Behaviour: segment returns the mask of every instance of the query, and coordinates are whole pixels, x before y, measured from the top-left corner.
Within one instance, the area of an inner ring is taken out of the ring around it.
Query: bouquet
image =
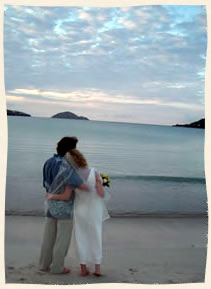
[[[100,174],[101,177],[103,182],[103,186],[111,187],[110,186],[111,181],[108,176],[109,175],[104,174]]]

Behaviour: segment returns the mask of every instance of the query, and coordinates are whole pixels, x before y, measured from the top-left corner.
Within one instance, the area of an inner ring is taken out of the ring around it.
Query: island
[[[31,115],[23,112],[18,111],[10,110],[7,109],[7,115],[10,116],[18,116],[31,117]]]
[[[71,112],[67,111],[66,112],[62,112],[52,116],[52,118],[57,118],[66,119],[70,119],[85,120],[89,120],[87,117],[79,116]]]
[[[198,128],[205,129],[205,118],[203,118],[195,122],[188,124],[178,124],[172,126],[179,127],[183,127],[194,128]]]

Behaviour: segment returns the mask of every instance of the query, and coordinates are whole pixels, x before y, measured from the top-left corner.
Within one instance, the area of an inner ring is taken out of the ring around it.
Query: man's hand
[[[90,191],[90,189],[87,185],[83,184],[80,185],[76,188],[83,191]]]
[[[70,198],[72,194],[72,189],[68,186],[66,186],[64,192],[61,194],[56,194],[46,193],[46,199],[49,200],[55,200],[68,201]]]
[[[45,197],[48,201],[49,200],[53,199],[53,194],[50,193],[46,193]]]

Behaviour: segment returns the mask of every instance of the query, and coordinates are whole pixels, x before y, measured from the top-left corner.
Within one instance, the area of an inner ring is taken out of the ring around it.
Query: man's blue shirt
[[[46,190],[47,193],[49,188],[49,187],[52,183],[59,170],[61,164],[63,160],[63,158],[56,154],[54,154],[54,156],[47,160],[44,165],[43,170],[43,185]],[[77,188],[79,185],[83,183],[83,181],[82,180],[71,166],[69,163],[70,170],[73,170],[73,172],[67,184],[68,185],[73,189]]]
[[[54,156],[47,160],[44,165],[43,170],[43,185],[46,190],[47,193],[49,189],[49,188],[57,174],[59,170],[60,166],[63,161],[63,158],[56,154],[54,154]],[[48,205],[53,205],[53,209],[55,212],[58,211],[53,217],[51,213],[49,207],[46,214],[47,218],[48,217],[60,218],[61,219],[71,218],[72,214],[72,208],[74,197],[74,193],[70,199],[71,200],[65,201],[60,201],[52,200],[48,201]],[[66,185],[68,185],[73,189],[77,188],[79,185],[83,183],[82,179],[80,178],[73,168],[72,168],[70,164],[67,169],[68,169],[72,172],[71,176],[67,181]],[[59,193],[63,193],[63,191],[61,192],[57,192]],[[58,206],[58,210],[56,209]]]

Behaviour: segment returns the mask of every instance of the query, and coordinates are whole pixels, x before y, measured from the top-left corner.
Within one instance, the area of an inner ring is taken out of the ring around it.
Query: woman
[[[109,216],[103,199],[104,197],[104,193],[101,178],[94,168],[89,168],[86,159],[77,149],[74,149],[65,155],[65,159],[73,166],[75,167],[80,177],[84,180],[85,184],[89,187],[89,191],[85,191],[75,190],[75,197],[73,209],[73,231],[70,251],[71,256],[75,250],[76,255],[80,261],[81,270],[80,275],[85,276],[89,274],[87,267],[88,262],[89,263],[95,264],[95,270],[93,274],[98,277],[101,276],[100,266],[102,258],[102,222],[110,217]],[[60,199],[61,201],[61,195],[56,195],[47,194],[47,198]],[[62,194],[65,200],[66,198],[65,194]]]

